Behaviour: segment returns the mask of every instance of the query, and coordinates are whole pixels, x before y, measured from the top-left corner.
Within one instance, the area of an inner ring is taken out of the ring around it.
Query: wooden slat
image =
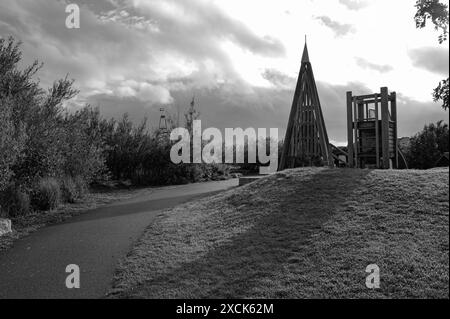
[[[362,100],[356,99],[360,102],[371,104],[375,103],[376,102],[381,102],[381,98],[378,98],[376,99]]]
[[[286,168],[288,154],[292,136],[293,130],[294,120],[297,114],[298,106],[297,108],[299,97],[300,99],[302,81],[301,81],[303,74],[305,71],[305,66],[302,64],[299,71],[299,74],[297,83],[289,116],[288,125],[286,131],[284,142],[285,147],[283,147],[281,158],[279,165],[279,170],[282,170]]]
[[[387,87],[381,87],[381,117],[382,125],[381,123],[382,129],[382,155],[383,159],[382,164],[382,168],[386,169],[389,168],[389,120],[388,97],[388,91]]]
[[[305,117],[306,119],[304,124],[306,133],[305,136],[305,145],[306,143],[305,154],[308,155],[309,155],[310,147],[310,143],[309,138],[310,140],[309,123],[310,119],[309,118],[309,113],[308,100],[307,98],[309,93],[308,90],[309,89],[308,82],[305,83],[306,87],[306,91],[304,103]]]
[[[374,93],[374,94],[361,95],[357,96],[353,96],[353,99],[356,100],[363,100],[372,98],[374,99],[380,96],[378,93]]]
[[[378,102],[375,102],[375,128],[376,146],[376,167],[379,168],[380,168],[380,151],[379,146],[380,148],[379,137],[379,115]]]
[[[352,92],[348,90],[347,95],[347,129],[348,151],[348,166],[350,167],[354,167],[353,136],[353,122],[352,101]]]
[[[329,141],[327,132],[321,106],[317,88],[314,77],[314,75],[311,68],[311,77],[313,85],[314,97],[316,105],[315,104],[315,109],[318,119],[317,121],[319,130],[319,139],[321,150],[322,155],[324,159],[328,166],[334,166],[332,158],[329,151]]]
[[[394,168],[398,169],[398,164],[399,160],[398,155],[398,129],[397,124],[398,126],[397,119],[397,109],[396,98],[396,94],[397,93],[393,92],[390,94],[391,108],[391,118],[394,123],[393,128],[393,133],[394,153]]]
[[[355,167],[358,168],[359,168],[359,159],[358,157],[359,147],[358,128],[358,117],[357,106],[357,102],[355,99],[353,103],[354,116],[355,120],[354,129],[354,137],[355,145],[354,149],[355,159]]]

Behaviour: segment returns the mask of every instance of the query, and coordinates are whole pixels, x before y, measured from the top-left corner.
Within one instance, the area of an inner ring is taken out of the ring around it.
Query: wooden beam
[[[316,108],[317,120],[319,131],[319,140],[321,147],[322,154],[324,158],[327,165],[331,167],[334,166],[333,161],[331,155],[329,151],[329,140],[326,128],[323,114],[321,106],[317,88],[313,72],[311,67],[311,77],[313,85],[313,90],[317,103]]]
[[[301,80],[306,67],[302,64],[300,68],[299,73],[298,79],[295,91],[291,108],[287,127],[280,161],[278,170],[282,170],[286,168],[291,141],[293,130],[293,128],[297,113],[298,109],[298,103],[300,95],[302,90],[301,89],[302,82]]]
[[[358,121],[358,116],[359,118],[357,107],[357,102],[356,99],[353,103],[354,121],[354,137],[355,145],[354,149],[355,159],[355,167],[358,168],[360,167],[360,162],[358,156],[359,141],[358,136],[358,128],[359,130]]]
[[[378,93],[374,93],[374,94],[361,95],[357,96],[353,96],[353,99],[358,100],[363,100],[371,98],[375,98],[379,97],[379,94]]]
[[[382,132],[382,168],[386,169],[390,168],[389,159],[390,161],[389,154],[389,120],[388,97],[388,87],[381,87],[381,119],[382,123],[381,128]]]
[[[306,153],[309,157],[310,154],[311,144],[310,138],[311,140],[310,129],[310,106],[307,104],[309,104],[308,97],[310,93],[309,91],[310,90],[306,90],[307,94],[306,94],[303,106],[304,106],[305,110],[306,120],[304,126],[305,124],[306,134]],[[308,88],[309,89],[309,85],[307,85]]]
[[[347,95],[347,128],[348,150],[348,166],[350,167],[354,167],[353,148],[353,124],[352,103],[352,92],[348,90]]]
[[[380,168],[380,152],[379,133],[379,113],[378,102],[375,102],[375,134],[376,152],[376,168]]]
[[[358,102],[369,103],[367,104],[372,104],[376,102],[381,102],[381,98],[377,98],[375,99],[361,100],[357,100]]]
[[[398,153],[398,145],[397,116],[396,94],[395,92],[394,92],[393,91],[390,95],[391,107],[391,118],[394,123],[393,136],[394,142],[393,140],[394,146],[394,168],[397,169],[398,167],[398,160],[399,162]]]

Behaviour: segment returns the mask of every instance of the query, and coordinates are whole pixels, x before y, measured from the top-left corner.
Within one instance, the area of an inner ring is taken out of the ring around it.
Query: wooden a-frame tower
[[[282,152],[278,170],[303,166],[313,166],[320,162],[328,166],[333,165],[332,155],[330,151],[329,142],[314,76],[308,53],[306,42],[305,43],[299,74],[292,105],[291,109]]]

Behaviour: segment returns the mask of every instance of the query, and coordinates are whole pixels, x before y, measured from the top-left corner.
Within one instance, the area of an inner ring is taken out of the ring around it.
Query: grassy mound
[[[151,298],[384,298],[449,298],[449,169],[437,169],[424,171],[366,170],[309,168],[284,171],[250,184],[207,198],[185,204],[166,211],[149,227],[118,269],[111,297]],[[366,267],[370,264],[377,264],[380,269],[380,289],[371,290],[366,287]]]

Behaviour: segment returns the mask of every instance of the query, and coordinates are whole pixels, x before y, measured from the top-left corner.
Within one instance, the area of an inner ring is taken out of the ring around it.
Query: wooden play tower
[[[285,136],[284,143],[278,170],[302,166],[325,165],[332,165],[333,161],[329,148],[329,142],[324,120],[318,94],[311,64],[309,58],[306,42],[305,43],[299,74]]]
[[[380,93],[376,93],[367,95],[353,96],[351,92],[347,92],[347,126],[348,148],[348,166],[359,168],[379,168],[383,169],[394,168],[399,168],[399,161],[405,166],[406,162],[398,148],[397,141],[397,115],[396,92],[389,93],[387,87],[382,87]]]

